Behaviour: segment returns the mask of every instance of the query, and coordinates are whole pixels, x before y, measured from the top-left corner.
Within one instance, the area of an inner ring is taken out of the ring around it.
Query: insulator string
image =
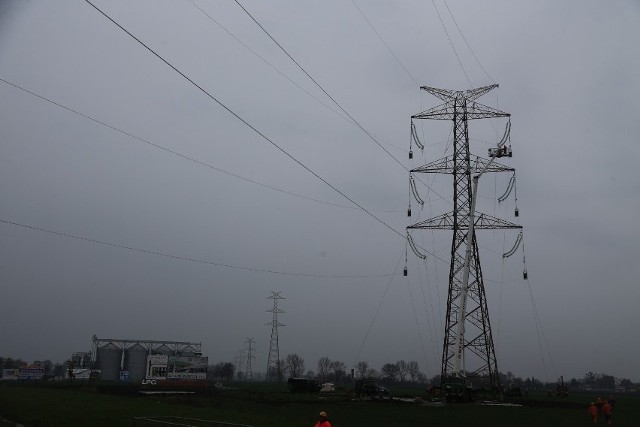
[[[415,142],[418,147],[422,150],[424,150],[424,144],[419,140],[415,126],[415,125],[412,120],[411,125],[411,138],[413,142]]]
[[[523,237],[522,231],[521,233],[519,233],[515,242],[513,246],[510,250],[503,254],[503,258],[507,258],[511,256],[516,252],[522,241]]]
[[[424,260],[425,259],[427,258],[427,255],[420,252],[414,242],[412,237],[408,232],[407,235],[407,240],[409,244],[409,245],[416,256]]]
[[[410,174],[410,188],[413,195],[415,199],[420,205],[424,205],[424,201],[420,196],[417,189],[413,175]]]
[[[510,179],[507,188],[503,194],[503,195],[498,198],[499,203],[504,201],[510,195],[514,188],[515,182],[515,172]]]

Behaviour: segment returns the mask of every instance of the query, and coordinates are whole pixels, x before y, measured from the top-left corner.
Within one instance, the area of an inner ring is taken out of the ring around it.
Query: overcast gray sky
[[[409,252],[409,278],[403,278],[405,243],[402,238],[360,210],[231,115],[83,1],[4,0],[0,2],[0,78],[144,140],[241,177],[237,178],[144,143],[0,81],[0,219],[104,242],[238,267],[327,277],[276,274],[177,260],[59,236],[4,223],[0,225],[0,353],[5,356],[63,361],[73,352],[90,350],[91,337],[200,341],[211,361],[234,360],[246,337],[256,338],[255,370],[266,368],[270,329],[270,291],[282,291],[281,355],[299,353],[313,371],[321,355],[345,362],[349,368],[362,359],[376,367],[402,359],[416,360],[427,375],[439,374],[451,236],[446,232],[413,233],[419,243],[446,262],[431,256],[423,263]],[[512,113],[513,158],[503,161],[516,168],[519,217],[514,219],[514,196],[497,204],[510,176],[483,176],[478,210],[523,224],[529,282],[522,281],[522,250],[503,263],[500,256],[515,242],[516,232],[478,232],[499,370],[553,381],[560,375],[579,378],[590,370],[640,380],[637,362],[640,351],[637,310],[640,301],[636,265],[640,253],[638,147],[640,3],[636,1],[435,1],[464,69],[463,73],[431,1],[357,1],[358,6],[409,72],[404,71],[350,1],[245,1],[241,2],[290,53],[358,122],[409,168],[447,155],[450,122],[420,122],[417,129],[428,147],[408,163],[409,116],[439,103],[415,84],[462,90],[474,86],[501,84],[479,101]],[[408,173],[359,129],[335,112],[339,109],[277,48],[233,0],[193,0],[209,17],[187,0],[153,1],[95,0],[95,4],[275,143],[396,230],[404,231],[409,192]],[[450,211],[451,177],[423,176],[418,190],[428,202],[421,211],[414,201],[412,222]],[[482,155],[498,140],[505,120],[471,124],[472,152]],[[459,33],[456,22],[484,68],[485,74]],[[537,328],[531,294],[541,321]],[[237,39],[278,69],[271,68]],[[247,180],[258,182],[296,195],[270,189]]]

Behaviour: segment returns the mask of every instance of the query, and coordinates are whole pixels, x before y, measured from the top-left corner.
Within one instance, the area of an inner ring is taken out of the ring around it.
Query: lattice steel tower
[[[514,169],[474,155],[470,155],[468,121],[487,118],[510,117],[510,114],[479,103],[475,100],[498,86],[493,85],[462,91],[445,90],[424,86],[420,88],[441,99],[445,103],[412,116],[412,137],[416,137],[413,119],[453,120],[453,154],[411,170],[411,173],[436,173],[453,175],[453,211],[409,226],[408,229],[453,230],[452,237],[446,320],[443,343],[441,374],[442,384],[451,377],[475,379],[475,385],[479,382],[494,387],[500,386],[496,359],[476,238],[475,229],[499,229],[522,228],[518,225],[483,213],[473,215],[472,196],[472,175],[477,173],[514,171]],[[511,156],[511,148],[489,149],[489,157]],[[468,276],[464,277],[466,258],[468,263]],[[467,256],[467,244],[469,235],[472,241]],[[469,233],[470,217],[474,225]],[[503,144],[508,135],[506,130]],[[463,287],[466,278],[468,285]]]
[[[253,346],[254,342],[255,342],[253,338],[245,338],[245,342],[247,346],[246,348],[247,354],[246,358],[245,375],[245,380],[250,381],[252,380],[252,359],[255,359],[255,356],[253,354],[254,347]]]
[[[280,295],[280,292],[271,291],[271,296],[266,299],[273,299],[273,307],[265,312],[272,312],[272,321],[266,324],[272,326],[267,368],[266,377],[266,381],[274,380],[278,381],[282,380],[282,369],[279,354],[279,347],[278,328],[281,326],[287,326],[278,322],[278,314],[285,312],[278,307],[278,301],[285,298]]]

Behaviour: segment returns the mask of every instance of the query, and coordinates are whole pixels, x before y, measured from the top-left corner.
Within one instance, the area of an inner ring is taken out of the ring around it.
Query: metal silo
[[[114,381],[119,380],[121,365],[122,350],[110,342],[109,344],[97,348],[97,358],[96,358],[98,369],[101,369],[101,379],[105,380]]]
[[[146,366],[148,351],[145,347],[140,344],[135,344],[135,345],[125,350],[125,355],[124,362],[125,370],[128,370],[129,374],[129,381],[139,381],[145,379]]]

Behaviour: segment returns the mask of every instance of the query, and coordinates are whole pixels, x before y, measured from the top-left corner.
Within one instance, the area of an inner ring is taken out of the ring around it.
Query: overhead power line
[[[189,161],[246,182],[296,197],[323,204],[336,207],[351,209],[358,209],[357,207],[334,203],[321,200],[266,184],[251,179],[220,168],[208,163],[186,155],[174,150],[137,136],[131,133],[81,112],[76,109],[66,106],[58,102],[34,92],[24,87],[12,82],[6,80],[0,77],[0,81],[15,88],[58,107],[105,127],[138,141]],[[388,213],[395,212],[401,212],[397,210],[373,210],[371,211]]]
[[[145,254],[159,256],[176,260],[209,265],[219,267],[278,275],[314,278],[343,279],[363,279],[385,277],[393,276],[396,273],[376,275],[327,275],[303,273],[290,272],[235,265],[183,256],[120,244],[57,231],[7,220],[0,218],[0,223],[13,226],[46,233],[60,237],[68,238],[115,248],[122,249]]]
[[[442,0],[449,13],[455,25],[469,50],[475,59],[479,66],[492,83],[496,83],[486,70],[480,61],[478,57],[474,51],[471,47],[460,27],[451,10],[448,5],[447,0]]]
[[[265,64],[271,68],[292,84],[323,106],[353,126],[356,126],[350,119],[314,95],[271,63],[245,43],[206,11],[192,0],[186,0],[191,4],[210,20],[216,24],[220,28],[242,46],[259,59]],[[390,143],[387,141],[382,141],[387,145],[399,151],[407,152],[407,150]]]
[[[409,71],[396,54],[376,29],[354,0],[351,0],[352,3],[366,22],[386,48],[391,54],[404,71],[417,86],[421,86],[415,78]]]
[[[463,64],[459,55],[451,38],[444,22],[436,4],[435,0],[431,0],[439,20],[447,38],[452,49],[465,76],[467,80],[470,87],[473,87],[473,84]]]
[[[349,201],[359,208],[365,213],[379,223],[403,239],[405,239],[405,235],[375,215],[317,173],[284,149],[243,118],[236,113],[205,89],[173,65],[121,25],[89,0],[84,0],[92,7],[155,56],[185,79],[225,110],[245,125],[287,157]],[[446,263],[446,261],[426,249],[422,248],[425,251],[441,261]]]
[[[373,134],[364,128],[342,105],[321,86],[301,65],[266,29],[238,0],[234,0],[235,2],[254,22],[281,50],[332,102],[362,131],[379,147],[399,165],[407,172],[410,172],[408,168],[382,145],[373,135]],[[447,199],[438,193],[421,180],[418,181],[424,185],[445,201]]]
[[[210,20],[216,24],[220,28],[237,42],[268,66],[301,90],[325,107],[344,119],[350,122],[349,119],[317,97],[277,68],[245,43],[235,35],[201,7],[192,0],[186,0],[191,4]]]

